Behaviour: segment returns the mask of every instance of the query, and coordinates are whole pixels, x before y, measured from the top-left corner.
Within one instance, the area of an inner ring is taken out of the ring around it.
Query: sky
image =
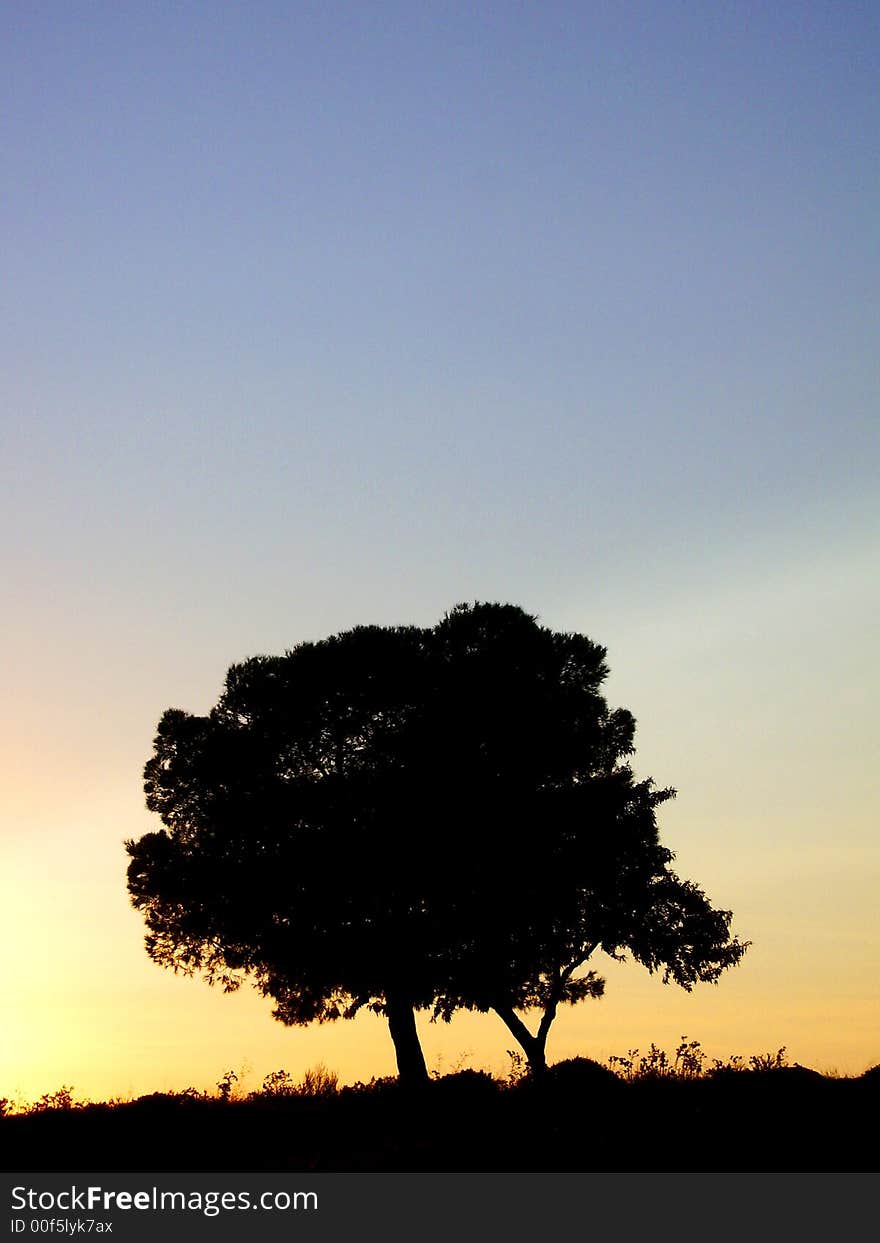
[[[564,1010],[550,1035],[549,1057],[600,1057],[697,1038],[712,1057],[787,1049],[791,1061],[853,1075],[880,1061],[880,853],[877,831],[880,557],[878,366],[880,16],[876,4],[484,3],[116,3],[46,0],[4,7],[0,19],[3,275],[0,304],[0,557],[5,694],[0,701],[0,1096],[29,1100],[66,1084],[93,1098],[213,1084],[231,1068],[252,1088],[270,1071],[326,1064],[345,1082],[393,1072],[393,1049],[381,1019],[284,1029],[251,989],[231,997],[160,970],[144,954],[142,918],[128,906],[123,841],[160,826],[143,807],[142,772],[163,710],[209,711],[231,663],[365,623],[432,625],[457,601],[512,601],[552,628],[583,632],[609,649],[608,699],[637,717],[635,771],[679,792],[658,814],[662,840],[752,947],[740,967],[689,995],[630,964],[604,963],[606,998]],[[508,1069],[511,1037],[494,1016],[457,1016],[449,1026],[418,1020],[430,1067]]]

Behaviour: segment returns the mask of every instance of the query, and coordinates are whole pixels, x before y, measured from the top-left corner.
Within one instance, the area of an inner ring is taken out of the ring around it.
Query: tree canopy
[[[412,1011],[422,1008],[447,1019],[457,1008],[496,1010],[539,1071],[549,1028],[559,1004],[602,994],[603,980],[583,967],[596,950],[632,957],[687,989],[738,962],[747,947],[729,935],[730,912],[714,911],[700,890],[671,872],[672,853],[659,843],[654,809],[674,793],[636,779],[627,761],[633,750],[634,720],[628,711],[609,709],[600,690],[607,673],[605,649],[581,635],[553,632],[514,605],[458,605],[434,627],[360,627],[273,657],[256,657],[230,667],[219,703],[204,718],[173,709],[163,715],[145,775],[147,806],[161,817],[164,828],[129,844],[128,890],[147,921],[147,951],[158,963],[236,988],[248,976],[274,1003],[275,1016],[288,1024],[350,1017],[366,1006],[387,1015],[402,1078],[416,1080],[426,1075]],[[542,1012],[537,1036],[530,1034],[518,1012],[536,1007]]]

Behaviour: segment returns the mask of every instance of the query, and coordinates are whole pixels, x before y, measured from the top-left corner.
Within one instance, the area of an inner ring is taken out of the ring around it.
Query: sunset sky
[[[698,1039],[712,1056],[777,1050],[816,1069],[855,1074],[880,1061],[880,845],[878,839],[880,348],[880,9],[874,4],[519,3],[80,2],[5,5],[0,20],[2,147],[2,545],[4,693],[0,702],[0,1096],[31,1100],[66,1083],[90,1098],[213,1084],[230,1068],[256,1088],[268,1071],[327,1064],[344,1082],[394,1072],[392,1043],[380,1018],[286,1030],[251,989],[231,997],[160,970],[144,954],[142,918],[127,903],[123,841],[160,825],[143,807],[142,772],[162,710],[209,711],[230,663],[364,623],[432,625],[457,601],[512,601],[555,629],[582,631],[609,649],[608,699],[637,717],[635,771],[680,791],[660,812],[661,838],[752,946],[741,966],[689,995],[630,964],[594,963],[609,979],[606,998],[563,1011],[549,1040],[550,1060]],[[507,1069],[512,1038],[494,1015],[419,1026],[430,1067]]]

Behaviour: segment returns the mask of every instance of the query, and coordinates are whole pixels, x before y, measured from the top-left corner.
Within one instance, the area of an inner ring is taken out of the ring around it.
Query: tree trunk
[[[506,1026],[525,1052],[530,1073],[536,1077],[542,1076],[546,1070],[546,1042],[549,1025],[542,1023],[537,1036],[533,1035],[517,1015],[511,1006],[499,1004],[493,1007]]]
[[[387,996],[385,1010],[388,1021],[391,1038],[394,1044],[400,1083],[407,1087],[420,1087],[428,1083],[428,1073],[418,1036],[413,1007],[409,1002],[397,996]]]

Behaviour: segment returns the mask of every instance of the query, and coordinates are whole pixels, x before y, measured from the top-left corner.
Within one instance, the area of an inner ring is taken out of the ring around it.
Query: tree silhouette
[[[730,912],[713,911],[701,891],[668,870],[672,855],[658,841],[654,809],[673,793],[636,780],[628,764],[635,724],[629,712],[609,709],[599,690],[607,672],[604,649],[582,636],[552,632],[514,605],[457,606],[433,629],[361,627],[274,657],[258,657],[230,667],[219,703],[205,718],[170,709],[162,718],[144,780],[148,804],[166,827],[128,844],[131,900],[146,915],[148,954],[166,966],[235,988],[248,976],[275,1003],[274,1016],[289,1024],[351,1017],[364,1007],[386,1014],[402,1081],[424,1081],[426,1072],[413,1012],[423,1007],[446,1019],[458,1008],[496,1011],[523,1047],[534,1071],[543,1068],[547,1035],[559,1004],[602,994],[603,980],[581,968],[598,948],[616,957],[624,951],[683,986],[714,979],[746,949],[729,935]],[[541,1009],[539,1031],[533,1036],[516,1010]]]

